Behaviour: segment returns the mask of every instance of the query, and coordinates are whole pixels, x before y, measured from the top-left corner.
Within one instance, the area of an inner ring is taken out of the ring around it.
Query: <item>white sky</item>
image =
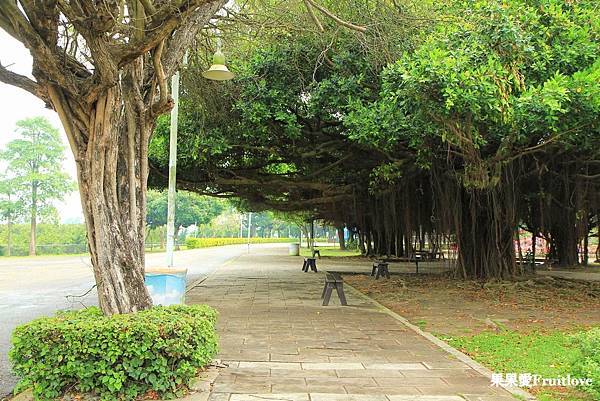
[[[44,116],[56,127],[60,130],[63,143],[66,149],[65,153],[66,159],[63,164],[63,168],[76,180],[76,169],[74,159],[70,150],[63,128],[57,115],[54,111],[46,109],[42,101],[25,91],[0,82],[0,149],[3,149],[7,142],[17,138],[14,130],[17,121],[25,118],[37,116]],[[9,70],[31,77],[32,59],[27,49],[21,44],[6,33],[0,29],[0,61],[4,67],[10,65]],[[63,222],[83,221],[79,193],[76,191],[66,197],[64,202],[57,202],[56,206]]]

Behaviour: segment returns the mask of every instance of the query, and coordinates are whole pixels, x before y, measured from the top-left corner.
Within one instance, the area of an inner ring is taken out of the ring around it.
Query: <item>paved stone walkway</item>
[[[318,261],[319,274],[301,272],[302,259],[285,255],[286,248],[275,247],[249,253],[224,266],[188,293],[188,303],[206,303],[219,310],[220,359],[228,364],[215,381],[209,400],[216,401],[277,400],[308,401],[507,401],[515,399],[505,389],[490,387],[490,380],[379,309],[373,303],[347,289],[348,307],[340,306],[334,291],[330,306],[322,307],[320,298],[327,261]]]
[[[600,281],[600,268],[596,267],[595,268],[591,268],[572,270],[537,270],[536,274],[540,275],[558,277],[570,279],[582,280],[587,281]]]

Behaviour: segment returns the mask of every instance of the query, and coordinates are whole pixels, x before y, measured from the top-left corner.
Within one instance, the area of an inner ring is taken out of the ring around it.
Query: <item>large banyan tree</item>
[[[547,239],[555,256],[564,264],[577,263],[577,247],[598,224],[600,176],[600,87],[598,12],[592,1],[564,2],[558,0],[449,2],[441,11],[410,3],[366,1],[360,11],[339,2],[325,2],[327,15],[305,3],[254,10],[223,28],[232,65],[239,77],[221,88],[197,78],[200,65],[192,64],[184,76],[179,187],[222,197],[241,197],[256,209],[300,210],[356,231],[365,254],[408,256],[426,243],[435,248],[443,241],[454,243],[458,250],[457,275],[473,278],[509,278],[522,272],[515,262],[514,240],[519,226]],[[165,183],[167,120],[160,122],[151,150],[152,176],[157,186]],[[276,20],[278,30],[264,30]]]
[[[170,110],[172,103],[168,90],[168,80],[178,68],[188,47],[195,41],[198,33],[223,5],[226,0],[44,0],[3,0],[0,4],[0,27],[28,49],[33,59],[32,78],[12,72],[8,66],[0,66],[0,81],[19,87],[40,98],[59,114],[76,162],[81,199],[87,230],[90,253],[101,309],[107,314],[132,312],[151,306],[151,300],[144,284],[144,232],[148,167],[148,144],[158,116]],[[0,52],[0,57],[10,61],[10,55]]]

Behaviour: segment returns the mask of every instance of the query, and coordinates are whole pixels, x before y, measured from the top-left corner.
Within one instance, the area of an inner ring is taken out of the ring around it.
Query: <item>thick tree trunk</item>
[[[76,161],[82,206],[86,223],[92,264],[98,288],[99,304],[105,314],[134,312],[151,306],[151,301],[144,284],[144,237],[148,160],[148,141],[158,116],[170,110],[172,102],[168,94],[167,82],[177,69],[187,48],[195,39],[198,32],[224,4],[226,0],[191,0],[183,2],[126,2],[127,13],[120,13],[117,2],[87,2],[80,7],[54,2],[3,2],[0,8],[0,27],[25,45],[33,57],[33,80],[0,67],[0,80],[28,91],[53,107],[60,117]],[[66,44],[58,33],[63,25],[73,27]],[[68,43],[78,43],[84,44],[72,52]]]
[[[166,231],[165,226],[161,226],[158,230],[159,230],[160,245],[160,249],[163,250],[165,249],[166,245],[165,238],[166,240]]]
[[[7,226],[7,251],[6,256],[11,256],[12,240],[12,216],[8,215]]]
[[[576,213],[573,208],[567,207],[560,209],[556,207],[552,209],[553,211],[552,221],[549,230],[551,241],[550,256],[557,259],[560,266],[571,266],[578,265],[579,261],[577,248],[579,240],[578,235]]]
[[[176,226],[175,229],[174,234],[175,250],[179,251],[180,249],[181,251],[180,243],[179,245],[178,239],[180,228],[180,226]]]
[[[36,242],[37,220],[37,183],[34,182],[32,185],[31,207],[30,226],[29,254],[31,256],[36,256]]]
[[[55,105],[67,132],[75,155],[82,206],[86,224],[91,260],[96,281],[100,307],[106,315],[139,311],[153,306],[144,282],[144,240],[148,167],[147,155],[148,143],[155,121],[146,117],[147,109],[143,107],[136,92],[136,75],[141,73],[141,64],[135,64],[123,78],[120,85],[107,89],[90,112],[87,126],[78,126],[71,123],[69,107],[62,102],[59,90],[51,93]],[[78,136],[88,139],[85,143],[75,141]],[[72,135],[72,130],[80,130],[77,135]]]
[[[339,242],[339,249],[341,250],[345,250],[346,248],[344,233],[344,226],[342,225],[343,226],[338,226],[336,229]]]
[[[589,232],[586,232],[583,241],[582,249],[583,251],[582,261],[582,265],[587,266],[588,266],[589,262],[589,250],[588,252],[589,244]]]
[[[570,227],[569,225],[561,226],[562,227],[557,226],[551,232],[554,247],[552,254],[558,258],[558,264],[561,266],[574,266],[579,264],[577,245],[577,236],[574,227]]]
[[[480,279],[505,279],[514,277],[517,273],[513,240],[515,223],[514,218],[514,211],[503,193],[498,188],[486,191],[474,190],[462,192],[461,227],[457,230],[458,254],[458,269],[463,278]]]

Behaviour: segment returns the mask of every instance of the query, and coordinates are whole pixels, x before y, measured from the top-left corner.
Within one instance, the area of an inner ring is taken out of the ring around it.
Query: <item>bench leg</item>
[[[379,276],[380,278],[381,271],[381,267],[379,266],[377,266],[375,279],[378,280]]]
[[[323,299],[325,295],[327,288],[327,282],[326,282],[323,289],[321,297],[321,299]]]
[[[384,272],[388,280],[389,278],[390,280],[390,276],[389,269],[386,265],[385,270]]]
[[[322,306],[328,306],[333,288],[333,287],[332,283],[327,283]]]
[[[376,272],[377,267],[378,266],[374,264],[372,268],[371,276],[374,276]]]
[[[340,300],[341,305],[346,306],[347,306],[347,302],[345,296],[343,288],[343,283],[336,283],[336,289],[338,296]]]

